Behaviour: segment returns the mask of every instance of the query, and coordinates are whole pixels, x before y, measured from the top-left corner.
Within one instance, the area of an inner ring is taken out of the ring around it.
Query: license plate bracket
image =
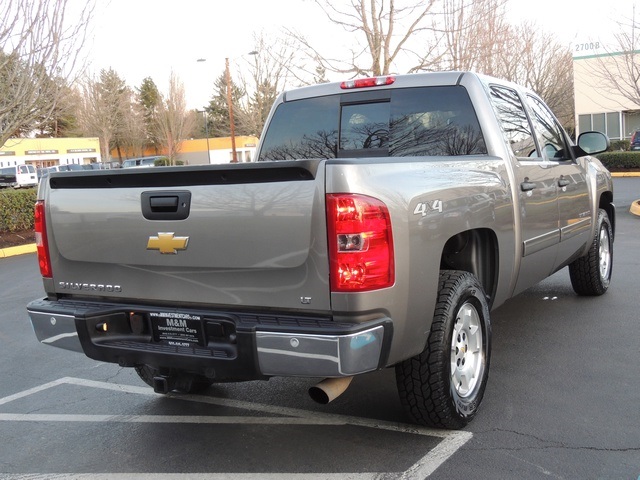
[[[160,343],[172,346],[183,347],[204,346],[204,340],[203,327],[201,317],[197,315],[174,312],[151,312],[149,316],[151,320],[154,341]]]

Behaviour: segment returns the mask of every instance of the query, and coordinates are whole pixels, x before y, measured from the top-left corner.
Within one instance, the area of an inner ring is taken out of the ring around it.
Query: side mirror
[[[577,141],[578,145],[586,154],[590,155],[600,153],[605,151],[609,148],[610,144],[609,138],[601,132],[591,131],[589,132],[585,132],[580,134]]]

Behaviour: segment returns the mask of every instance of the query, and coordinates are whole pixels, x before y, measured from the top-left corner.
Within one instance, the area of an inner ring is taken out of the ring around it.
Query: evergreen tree
[[[230,132],[229,111],[227,99],[227,83],[224,71],[214,84],[215,90],[209,104],[205,109],[207,113],[208,131],[210,137],[223,137],[230,136]],[[239,101],[245,94],[245,91],[231,80],[231,93],[234,111],[234,123],[236,135],[245,135],[240,127],[240,123],[237,112],[241,112]]]
[[[256,86],[256,90],[249,101],[247,109],[241,112],[240,118],[242,135],[251,135],[260,136],[265,123],[270,112],[271,108],[279,93],[276,87],[272,84],[270,80],[264,79],[261,83]]]
[[[145,132],[147,143],[157,149],[159,145],[155,126],[157,119],[158,106],[161,101],[161,96],[156,85],[150,77],[143,78],[141,86],[137,89],[138,95],[138,101],[143,113]]]

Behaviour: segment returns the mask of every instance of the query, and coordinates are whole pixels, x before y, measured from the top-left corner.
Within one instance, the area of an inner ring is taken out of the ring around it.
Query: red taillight
[[[51,266],[47,241],[45,222],[45,206],[43,200],[37,200],[35,207],[35,236],[38,261],[42,277],[52,278]]]
[[[330,261],[330,280],[332,292],[347,292],[366,291],[384,288],[394,285],[395,277],[392,232],[389,212],[385,204],[379,200],[368,196],[351,194],[328,194],[326,198]]]
[[[351,80],[342,82],[340,86],[343,89],[349,89],[370,87],[388,85],[392,84],[396,81],[394,76],[382,76],[380,77],[374,77]]]

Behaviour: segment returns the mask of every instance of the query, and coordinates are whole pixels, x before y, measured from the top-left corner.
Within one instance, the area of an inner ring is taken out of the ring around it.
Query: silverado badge
[[[173,232],[159,232],[157,236],[150,236],[147,245],[147,250],[159,250],[161,254],[177,254],[179,250],[186,250],[189,238],[190,237],[180,236],[176,237]]]

